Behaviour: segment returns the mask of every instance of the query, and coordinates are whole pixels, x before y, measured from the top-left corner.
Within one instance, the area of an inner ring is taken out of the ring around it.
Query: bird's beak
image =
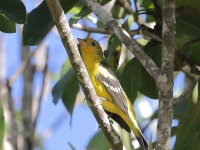
[[[79,40],[80,45],[85,45],[86,44],[84,39],[77,38],[78,42]]]

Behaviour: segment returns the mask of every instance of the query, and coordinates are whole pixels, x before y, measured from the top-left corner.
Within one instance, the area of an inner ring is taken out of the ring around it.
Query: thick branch
[[[23,90],[24,92],[22,102],[22,111],[23,129],[23,138],[24,150],[28,149],[32,149],[33,147],[32,138],[31,136],[32,124],[31,120],[32,116],[32,95],[33,81],[35,70],[32,64],[30,64],[30,58],[28,62],[27,60],[26,68],[23,73],[23,78],[24,84]],[[25,59],[29,53],[29,49],[30,50],[28,46],[23,46],[21,51],[22,59],[25,60]]]
[[[157,84],[159,101],[158,122],[157,129],[157,136],[156,149],[159,150],[168,150],[170,149],[171,129],[171,125],[173,117],[173,79],[174,63],[175,41],[175,0],[164,0],[163,3],[163,25],[162,36],[163,40],[162,51],[162,74],[160,74],[157,80]]]
[[[82,88],[87,100],[88,104],[91,109],[101,128],[109,142],[112,148],[113,149],[117,150],[121,150],[122,148],[122,144],[118,136],[113,129],[110,124],[106,114],[105,113],[95,92],[92,84],[88,75],[85,67],[80,55],[78,51],[78,48],[74,40],[71,32],[70,27],[67,21],[64,13],[60,4],[57,0],[46,0],[47,6],[48,4],[49,9],[57,28],[62,40],[63,44],[64,45],[69,57],[71,63],[76,72],[78,78]]]
[[[96,2],[94,2],[91,0],[84,0],[84,1],[89,8],[91,9],[94,14],[96,14],[99,19],[106,25],[107,25],[110,30],[115,33],[115,34],[120,40],[135,56],[149,73],[155,81],[156,81],[160,73],[160,70],[156,65],[148,56],[143,50],[141,46],[137,41],[131,38],[129,34],[125,31],[119,23],[105,11],[101,5]]]

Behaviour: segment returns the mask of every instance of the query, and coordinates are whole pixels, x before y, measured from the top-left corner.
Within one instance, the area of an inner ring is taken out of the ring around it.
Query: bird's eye
[[[95,42],[90,43],[93,45],[91,46],[95,46]]]

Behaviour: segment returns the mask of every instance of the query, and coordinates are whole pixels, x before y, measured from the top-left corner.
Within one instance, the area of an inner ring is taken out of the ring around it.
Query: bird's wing
[[[113,102],[128,116],[128,105],[126,99],[126,97],[119,81],[111,69],[104,63],[100,63],[98,70],[98,75],[97,73],[96,77],[99,81],[104,86],[106,90],[112,98]]]

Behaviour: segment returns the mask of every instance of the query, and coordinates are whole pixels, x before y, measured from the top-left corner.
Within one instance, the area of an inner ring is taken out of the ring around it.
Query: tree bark
[[[161,72],[162,72],[159,76],[157,80],[158,95],[159,99],[158,121],[157,130],[157,134],[156,149],[159,150],[169,150],[170,148],[171,131],[171,127],[173,116],[173,81],[174,63],[175,41],[175,0],[164,0],[163,3],[163,22],[162,37],[163,41],[162,46],[162,65]]]

